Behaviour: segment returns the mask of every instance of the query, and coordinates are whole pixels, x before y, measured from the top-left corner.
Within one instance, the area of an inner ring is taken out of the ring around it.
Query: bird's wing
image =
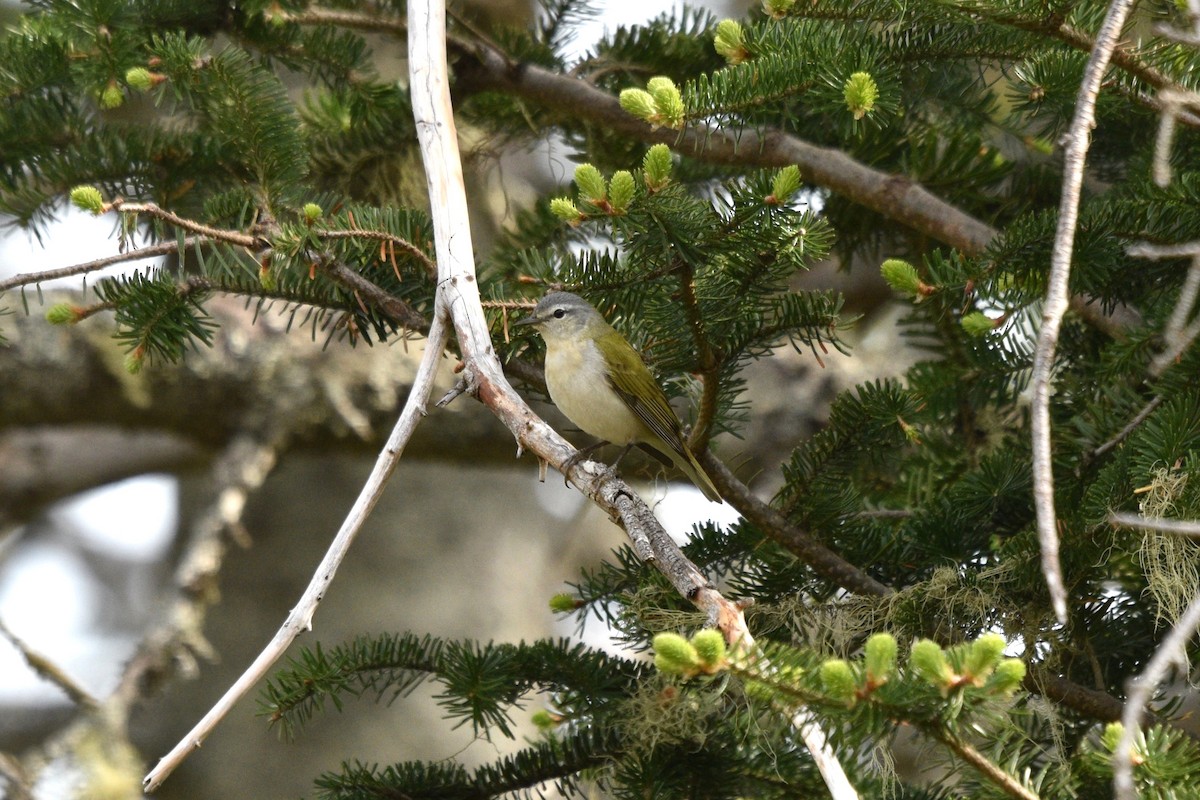
[[[605,333],[604,338],[615,337],[615,341],[607,343],[610,348],[620,347],[629,349],[634,357],[621,360],[622,365],[606,359],[609,378],[612,387],[641,421],[658,437],[686,461],[690,460],[683,443],[680,424],[663,391],[650,371],[618,332]],[[600,347],[602,353],[606,348]]]

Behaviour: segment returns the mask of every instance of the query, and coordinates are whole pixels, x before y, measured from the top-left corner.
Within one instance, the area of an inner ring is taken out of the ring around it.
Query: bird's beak
[[[512,326],[534,325],[540,322],[541,320],[535,316],[530,316],[511,323]]]

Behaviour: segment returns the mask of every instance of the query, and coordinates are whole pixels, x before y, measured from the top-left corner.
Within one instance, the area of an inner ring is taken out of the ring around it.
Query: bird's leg
[[[621,459],[631,450],[634,445],[631,443],[624,446],[618,454],[616,458],[611,465],[611,468],[615,470]]]

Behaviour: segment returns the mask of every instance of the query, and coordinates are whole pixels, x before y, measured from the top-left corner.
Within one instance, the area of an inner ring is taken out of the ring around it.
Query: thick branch
[[[476,65],[460,64],[461,80],[466,87],[511,92],[576,119],[598,123],[611,130],[647,142],[663,142],[686,155],[703,161],[763,167],[799,166],[806,179],[970,255],[980,254],[998,231],[938,197],[910,179],[870,168],[837,149],[818,146],[775,129],[718,128],[697,124],[682,131],[655,128],[621,109],[617,98],[579,78],[568,76],[531,64],[514,64],[492,48],[480,45],[468,50]]]

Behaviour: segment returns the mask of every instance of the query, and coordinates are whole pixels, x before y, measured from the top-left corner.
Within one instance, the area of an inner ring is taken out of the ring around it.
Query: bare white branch
[[[1067,620],[1067,597],[1060,565],[1051,450],[1049,405],[1056,348],[1062,321],[1069,304],[1068,285],[1085,159],[1090,142],[1090,131],[1095,125],[1095,105],[1100,86],[1133,0],[1114,0],[1097,35],[1095,46],[1088,60],[1077,101],[1066,150],[1062,193],[1044,311],[1033,366],[1032,433],[1034,495],[1043,573],[1048,586],[1055,615],[1062,624]]]
[[[1186,243],[1162,245],[1146,242],[1135,243],[1127,248],[1127,252],[1131,257],[1142,258],[1149,260],[1158,260],[1200,255],[1200,240]]]
[[[1141,675],[1129,680],[1127,698],[1122,717],[1123,732],[1113,753],[1114,765],[1114,792],[1117,800],[1136,800],[1137,796],[1133,782],[1133,747],[1140,728],[1139,722],[1143,710],[1157,686],[1166,678],[1172,667],[1186,663],[1185,647],[1200,626],[1200,596],[1194,598],[1171,631],[1162,642]]]
[[[432,390],[433,382],[447,339],[447,329],[441,316],[435,315],[430,328],[425,351],[408,398],[392,432],[354,504],[300,599],[274,637],[254,661],[195,726],[143,779],[146,792],[156,789],[192,751],[198,748],[229,711],[267,672],[301,633],[311,629],[312,618],[348,549],[380,497],[384,488],[416,426],[425,413],[425,405]]]
[[[1131,527],[1177,534],[1187,536],[1200,537],[1200,522],[1194,521],[1157,518],[1150,518],[1134,514],[1124,513],[1111,513],[1109,517],[1109,522],[1114,525]]]

